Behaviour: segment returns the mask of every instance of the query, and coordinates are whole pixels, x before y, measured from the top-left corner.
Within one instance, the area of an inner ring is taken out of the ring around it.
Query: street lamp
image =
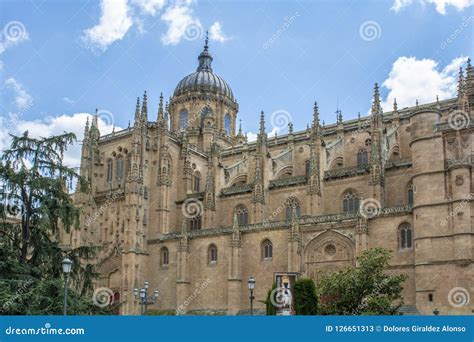
[[[255,281],[254,277],[250,277],[248,281],[248,287],[250,291],[250,315],[253,315],[253,301],[255,298],[253,294],[254,288],[255,290],[255,285],[256,281]]]
[[[67,316],[67,299],[68,281],[68,277],[71,270],[72,264],[73,262],[67,257],[63,259],[62,263],[62,267],[64,275],[64,300],[63,315]]]
[[[148,295],[149,282],[145,280],[143,287],[144,288],[138,289],[139,288],[134,288],[133,293],[136,300],[139,301],[140,309],[140,314],[142,315],[146,314],[148,304],[149,305],[154,304],[157,300],[159,296],[159,292],[156,288],[152,295]]]

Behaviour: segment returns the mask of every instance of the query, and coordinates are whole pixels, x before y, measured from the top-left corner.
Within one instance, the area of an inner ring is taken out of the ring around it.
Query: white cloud
[[[165,6],[166,2],[166,0],[132,0],[132,3],[136,5],[138,7],[145,13],[154,16]]]
[[[28,121],[10,117],[8,118],[2,117],[2,134],[0,142],[2,149],[10,145],[10,138],[6,133],[15,135],[19,135],[28,130],[30,135],[35,138],[61,134],[65,132],[70,132],[74,133],[79,141],[83,140],[84,129],[87,118],[91,121],[92,115],[88,113],[75,113],[77,114],[67,115],[65,114],[55,117],[48,116],[43,119]],[[80,165],[81,143],[75,143],[65,152],[64,161],[68,166],[76,167]],[[99,128],[101,135],[111,133],[113,126],[103,121],[99,115]],[[122,130],[118,126],[115,131]]]
[[[179,1],[166,8],[165,12],[162,14],[161,18],[168,26],[167,32],[161,36],[161,40],[164,45],[177,45],[182,39],[193,40],[200,38],[203,34],[203,29],[200,21],[197,17],[193,16],[193,10],[190,6],[193,2],[189,0]]]
[[[256,141],[258,136],[258,134],[256,133],[251,132],[247,132],[246,134],[249,142]]]
[[[20,82],[13,78],[8,78],[4,83],[5,87],[13,91],[15,103],[17,107],[21,112],[29,108],[33,104],[33,99],[31,95],[25,90],[23,86]]]
[[[130,17],[128,3],[127,5],[127,0],[102,0],[101,5],[101,15],[99,24],[89,29],[85,30],[83,38],[88,47],[93,50],[98,49],[102,51],[106,50],[108,46],[114,42],[123,38],[133,24],[132,18]]]
[[[21,43],[29,39],[29,35],[25,27],[22,22],[16,21],[10,21],[4,26],[2,31],[0,34],[0,55],[8,49]]]
[[[474,0],[418,0],[417,2],[423,5],[428,4],[434,4],[437,12],[441,14],[446,14],[446,6],[453,6],[456,10],[461,11],[470,6],[474,5]],[[412,4],[415,0],[394,0],[391,10],[398,12],[404,8]]]
[[[407,107],[415,105],[417,99],[421,103],[434,102],[437,94],[440,100],[455,97],[457,93],[457,78],[459,69],[466,61],[468,57],[459,57],[452,60],[450,64],[441,69],[436,61],[429,59],[423,59],[419,60],[414,57],[399,57],[394,63],[388,77],[382,85],[389,90],[387,97],[382,103],[383,111],[391,111],[394,98],[396,98],[399,108]]]
[[[224,42],[229,39],[224,33],[222,30],[222,28],[221,23],[216,21],[210,28],[209,31],[209,35],[210,39],[216,41],[220,42]]]

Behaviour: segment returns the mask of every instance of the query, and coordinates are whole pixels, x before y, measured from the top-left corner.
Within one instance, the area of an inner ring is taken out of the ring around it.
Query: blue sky
[[[120,0],[86,1],[1,0],[0,24],[3,29],[0,46],[2,134],[28,129],[35,134],[52,134],[67,128],[81,134],[86,114],[97,108],[107,113],[103,123],[103,133],[110,132],[112,124],[124,128],[133,117],[135,99],[147,89],[151,119],[155,118],[160,91],[169,98],[180,79],[196,69],[198,55],[202,49],[205,29],[210,30],[210,50],[214,58],[213,67],[232,87],[240,107],[239,113],[244,131],[257,132],[258,112],[264,110],[268,118],[267,131],[286,132],[272,126],[270,118],[275,111],[286,111],[296,130],[304,129],[311,119],[313,101],[318,101],[322,118],[327,123],[334,123],[337,104],[346,119],[355,118],[360,111],[364,115],[369,111],[374,82],[379,82],[385,109],[389,109],[395,96],[400,107],[415,105],[416,98],[422,103],[454,96],[458,68],[473,54],[474,28],[474,0],[306,1],[258,1]],[[76,150],[69,161],[77,163]]]

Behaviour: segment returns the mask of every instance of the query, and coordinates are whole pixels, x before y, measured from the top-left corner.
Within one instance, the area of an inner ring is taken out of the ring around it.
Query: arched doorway
[[[306,276],[311,278],[317,283],[323,274],[335,272],[344,269],[345,267],[355,265],[354,252],[354,244],[349,238],[335,231],[327,231],[319,235],[309,242],[305,249],[305,272]]]

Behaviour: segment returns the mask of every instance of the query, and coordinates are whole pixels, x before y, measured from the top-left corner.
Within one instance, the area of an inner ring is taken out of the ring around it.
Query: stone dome
[[[173,96],[177,96],[185,94],[191,91],[202,91],[214,93],[228,97],[231,101],[235,101],[233,93],[230,87],[223,78],[213,72],[211,65],[213,59],[208,50],[208,42],[206,41],[203,52],[198,56],[199,65],[196,72],[188,75],[181,80],[175,88]]]

